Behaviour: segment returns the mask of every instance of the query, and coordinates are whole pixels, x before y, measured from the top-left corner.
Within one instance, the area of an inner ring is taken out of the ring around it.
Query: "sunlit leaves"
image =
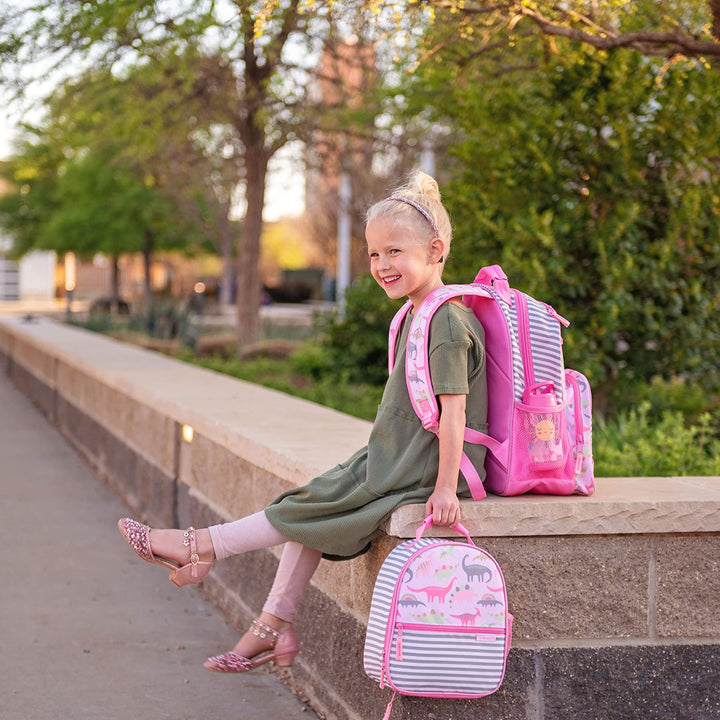
[[[720,293],[720,228],[717,221],[720,144],[720,74],[706,71],[699,63],[672,63],[657,81],[661,64],[630,52],[608,54],[578,49],[560,61],[552,56],[536,70],[508,75],[487,75],[494,64],[482,62],[464,68],[428,67],[419,74],[435,91],[427,96],[454,131],[450,153],[458,160],[445,187],[457,229],[450,267],[451,279],[467,281],[481,264],[501,262],[514,284],[548,300],[573,321],[564,345],[569,364],[584,368],[598,387],[660,375],[700,377],[709,385],[720,382],[715,360],[720,329],[717,311]]]

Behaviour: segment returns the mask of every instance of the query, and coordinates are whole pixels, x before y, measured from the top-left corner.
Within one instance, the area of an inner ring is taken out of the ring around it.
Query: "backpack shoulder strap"
[[[432,318],[439,307],[452,298],[473,295],[481,296],[493,299],[488,289],[478,285],[457,285],[444,285],[428,295],[417,310],[411,324],[406,355],[406,377],[410,398],[414,409],[426,430],[437,433],[439,417],[439,409],[432,385],[429,362],[429,331]]]
[[[480,285],[446,285],[434,291],[427,296],[416,312],[410,328],[406,356],[406,381],[412,405],[424,428],[438,435],[439,429],[439,408],[432,384],[430,372],[428,335],[432,318],[439,307],[452,298],[472,295],[484,297],[495,300],[487,288]],[[485,492],[477,470],[473,466],[464,452],[460,469],[467,482],[474,499],[485,497]],[[486,445],[490,450],[499,455],[505,454],[500,443],[487,435],[466,429],[465,441]]]

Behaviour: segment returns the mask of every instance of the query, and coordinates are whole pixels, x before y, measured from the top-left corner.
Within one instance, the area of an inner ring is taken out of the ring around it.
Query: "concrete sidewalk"
[[[306,720],[317,717],[268,668],[243,675],[216,675],[202,669],[205,657],[231,648],[238,634],[195,588],[176,589],[168,580],[166,569],[143,563],[126,547],[115,525],[127,512],[125,507],[36,409],[12,385],[6,374],[0,372],[0,637],[0,719],[5,720],[64,720],[85,718],[155,720]]]

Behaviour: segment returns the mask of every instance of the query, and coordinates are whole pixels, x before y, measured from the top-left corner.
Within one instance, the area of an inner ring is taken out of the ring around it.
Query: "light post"
[[[337,241],[336,298],[340,315],[344,315],[345,305],[345,295],[350,283],[351,270],[350,266],[351,254],[351,207],[352,193],[350,175],[343,160],[343,168],[339,180],[338,197],[339,201],[338,216]]]
[[[67,304],[66,307],[67,318],[71,317],[72,311],[72,306],[73,294],[76,287],[76,276],[77,272],[76,257],[73,252],[67,252],[65,256],[64,264],[65,268],[65,291]]]

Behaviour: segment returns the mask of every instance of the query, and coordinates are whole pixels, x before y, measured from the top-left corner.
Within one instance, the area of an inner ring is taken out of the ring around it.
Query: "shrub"
[[[622,411],[611,422],[597,418],[593,439],[596,476],[629,476],[720,475],[720,440],[711,432],[711,414],[704,413],[698,417],[696,424],[688,425],[680,411],[665,410],[658,421],[650,417],[650,403],[644,402],[637,408]]]
[[[337,314],[319,320],[323,336],[320,342],[321,349],[328,353],[329,368],[337,375],[346,377],[349,381],[381,385],[387,381],[387,340],[390,321],[401,303],[389,301],[382,290],[370,276],[365,276],[346,293],[345,313],[342,317]]]
[[[692,383],[681,377],[665,380],[658,376],[647,382],[618,382],[606,398],[610,409],[606,416],[610,417],[645,403],[649,406],[647,414],[649,419],[658,421],[666,411],[680,412],[690,424],[705,412],[715,413],[720,406],[717,396],[696,383]]]

